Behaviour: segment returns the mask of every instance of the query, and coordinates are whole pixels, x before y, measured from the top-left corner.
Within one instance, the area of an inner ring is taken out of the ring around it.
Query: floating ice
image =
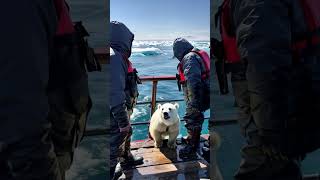
[[[158,48],[150,47],[146,47],[148,48],[132,48],[132,55],[135,56],[153,56],[162,54],[162,51]]]

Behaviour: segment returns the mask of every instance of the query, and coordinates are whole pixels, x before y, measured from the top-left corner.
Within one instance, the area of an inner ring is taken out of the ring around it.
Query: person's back
[[[88,77],[87,72],[99,70],[99,66],[93,67],[90,62],[95,62],[95,58],[89,55],[91,50],[86,41],[85,37],[90,35],[83,26],[81,22],[77,22],[73,23],[69,13],[69,7],[65,0],[54,0],[58,21],[57,29],[55,35],[52,53],[52,59],[49,65],[49,79],[47,91],[49,102],[49,108],[48,119],[52,125],[50,133],[53,142],[54,148],[59,164],[60,172],[62,179],[65,179],[65,173],[72,165],[75,148],[79,146],[82,139],[83,139],[87,121],[92,105],[89,90]]]
[[[194,48],[186,39],[182,38],[177,38],[173,44],[173,51],[174,55],[180,62],[178,65],[178,70],[179,74],[178,81],[182,85],[184,93],[184,97],[186,104],[186,110],[184,118],[186,122],[185,126],[187,130],[188,134],[186,141],[186,146],[179,151],[179,156],[184,159],[188,158],[193,157],[197,150],[199,143],[204,117],[203,112],[208,109],[210,105],[209,90],[210,85],[209,78],[210,71],[209,69],[210,65],[209,63],[210,59],[204,51],[202,51],[203,55],[201,55],[200,50]]]
[[[49,66],[52,40],[55,34],[57,20],[54,5],[52,1],[19,1],[9,1],[3,2],[0,8],[0,21],[5,28],[0,28],[0,33],[3,35],[1,39],[0,68],[0,81],[2,85],[0,93],[0,179],[22,178],[29,179],[60,179],[55,156],[50,138],[48,136],[50,124],[47,119],[48,107],[48,98],[46,94],[46,90],[49,76]]]
[[[226,90],[224,90],[224,87],[220,87],[220,92],[223,94],[229,93],[228,92],[228,84],[226,74],[231,71],[231,80],[233,92],[235,99],[235,103],[239,108],[239,115],[240,115],[238,123],[240,124],[242,134],[246,137],[245,131],[247,131],[248,126],[248,122],[250,110],[250,100],[248,92],[248,87],[246,79],[246,63],[240,60],[240,55],[238,51],[236,39],[236,30],[233,25],[232,18],[230,3],[233,0],[224,0],[215,16],[216,26],[220,29],[221,41],[220,41],[212,37],[213,45],[212,50],[213,54],[217,60],[216,63],[217,78],[225,78],[218,84],[221,86],[225,86]],[[219,74],[219,71],[223,71],[223,75]]]
[[[260,0],[254,3],[249,3],[245,0],[232,0],[232,12],[233,23],[236,29],[237,42],[242,61],[248,63],[246,74],[248,82],[248,87],[250,94],[251,116],[251,126],[256,126],[256,131],[250,132],[249,145],[242,150],[243,160],[235,179],[301,179],[300,164],[300,159],[304,157],[306,153],[311,152],[319,148],[319,142],[314,140],[319,138],[319,122],[315,118],[320,109],[320,79],[319,30],[320,24],[319,17],[320,1],[307,0],[303,1],[297,0],[270,1]]]
[[[110,159],[110,175],[111,179],[118,179],[122,173],[122,168],[128,165],[135,165],[143,163],[143,157],[136,157],[131,154],[130,143],[132,132],[132,128],[130,122],[130,116],[136,103],[138,95],[137,86],[137,77],[136,72],[128,58],[130,57],[132,43],[134,36],[130,31],[123,23],[112,21],[110,24],[111,35],[110,52],[111,79],[110,104],[110,142],[111,146]],[[118,162],[121,165],[117,166]]]

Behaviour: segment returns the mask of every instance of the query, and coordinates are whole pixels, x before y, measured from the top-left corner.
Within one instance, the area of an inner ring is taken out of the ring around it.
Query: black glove
[[[211,38],[210,44],[211,42],[210,48],[211,46],[210,50],[211,48],[211,55],[216,57],[218,60],[222,60],[224,57],[224,49],[222,41],[220,41],[214,38]]]

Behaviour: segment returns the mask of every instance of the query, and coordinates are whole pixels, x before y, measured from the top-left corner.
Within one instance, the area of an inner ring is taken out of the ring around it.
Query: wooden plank
[[[156,148],[142,148],[138,150],[132,151],[133,156],[134,155],[141,156],[144,158],[144,164],[137,166],[136,167],[142,167],[160,165],[172,163],[184,162],[184,160],[179,158],[178,153],[179,151],[183,146],[178,145],[176,149],[175,150],[167,148],[160,148],[162,149]],[[198,155],[192,160],[200,160],[202,159],[200,155],[196,154]],[[134,168],[136,168],[135,167],[131,167]]]
[[[205,161],[201,160],[196,160],[198,161],[192,161],[175,163],[171,164],[166,164],[154,166],[142,167],[134,169],[126,170],[125,169],[124,175],[119,179],[131,179],[135,180],[146,179],[184,179],[189,180],[194,179],[207,178],[206,176],[208,165]]]
[[[154,141],[151,139],[147,139],[143,140],[140,140],[131,142],[131,149],[134,150],[141,148],[149,148],[154,147]],[[200,142],[204,142],[204,141],[208,140],[209,135],[208,134],[205,134],[201,135],[201,137]],[[181,144],[181,138],[179,138],[178,137],[177,142],[178,145]],[[186,138],[185,136],[184,138]]]
[[[143,154],[144,162],[145,163],[136,167],[143,167],[159,165],[172,163],[172,160],[162,153],[160,152],[152,152],[154,153],[149,153]]]
[[[145,139],[147,140],[143,140],[135,141],[131,142],[131,149],[133,150],[141,148],[146,148],[155,146],[154,145],[154,141],[150,139]]]
[[[140,78],[142,81],[156,81],[154,80],[159,81],[165,81],[172,80],[176,80],[176,76],[172,76],[168,75],[169,76],[144,76]]]
[[[181,148],[184,146],[178,143],[177,148],[174,150],[167,148],[165,144],[163,148],[153,148],[153,140],[147,140],[145,141],[138,141],[132,144],[139,144],[140,148],[132,150],[133,155],[142,156],[144,159],[144,163],[141,165],[130,167],[126,167],[124,171],[125,172],[121,179],[130,179],[134,180],[147,179],[179,179],[183,180],[207,178],[208,174],[208,164],[199,154],[191,160],[183,160],[179,158],[178,153]],[[203,146],[203,141],[209,138],[207,134],[202,136],[202,141],[201,146]],[[140,146],[145,146],[149,145],[152,147],[143,148]]]

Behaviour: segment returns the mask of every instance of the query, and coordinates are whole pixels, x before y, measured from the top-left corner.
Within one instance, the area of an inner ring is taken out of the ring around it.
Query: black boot
[[[135,156],[133,156],[130,150],[129,150],[126,155],[126,156],[123,157],[124,161],[121,162],[121,166],[125,168],[126,167],[131,166],[135,166],[143,164],[143,159],[144,161],[143,157]]]
[[[210,162],[210,148],[206,147],[203,147],[202,150],[202,156],[209,164]]]
[[[125,168],[131,166],[135,166],[143,164],[143,157],[139,157],[135,156],[132,155],[130,145],[131,147],[131,139],[130,139],[132,132],[132,130],[131,130],[128,135],[128,136],[125,141],[124,154],[123,154],[121,159],[122,159],[121,163],[120,163],[122,168]]]
[[[210,136],[207,138],[209,139],[204,142],[204,147],[209,148],[210,148],[210,142],[209,144],[210,140]]]
[[[182,159],[193,159],[197,158],[197,150],[199,146],[200,138],[201,128],[193,128],[192,130],[188,130],[188,134],[189,134],[186,140],[187,141],[187,145],[179,151],[179,157]]]
[[[114,175],[115,171],[115,168],[117,167],[110,167],[110,180],[113,180]]]
[[[210,163],[210,142],[209,144],[210,140],[210,136],[209,136],[207,141],[204,142],[204,146],[202,148],[202,156],[206,161]]]

